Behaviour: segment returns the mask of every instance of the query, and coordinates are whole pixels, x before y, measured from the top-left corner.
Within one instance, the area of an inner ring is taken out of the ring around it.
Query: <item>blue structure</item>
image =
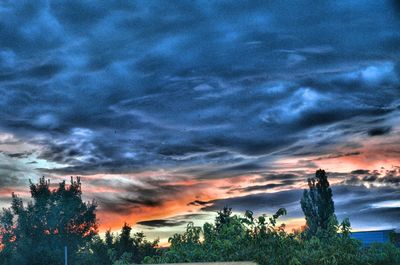
[[[352,232],[350,236],[350,237],[361,241],[363,246],[368,246],[374,243],[387,243],[391,242],[398,246],[400,246],[400,234],[395,230],[378,230],[376,231],[372,231]]]

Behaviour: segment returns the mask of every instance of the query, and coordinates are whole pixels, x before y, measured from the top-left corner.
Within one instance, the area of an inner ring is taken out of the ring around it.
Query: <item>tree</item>
[[[203,228],[195,226],[193,223],[188,223],[186,231],[182,234],[176,234],[168,240],[172,245],[164,252],[157,256],[150,257],[143,261],[147,263],[167,263],[200,262],[237,261],[244,261],[253,260],[260,264],[293,264],[292,260],[295,253],[292,246],[297,244],[296,240],[292,236],[288,236],[281,226],[277,227],[276,225],[278,218],[286,214],[286,210],[282,208],[277,211],[272,217],[268,218],[264,215],[254,218],[252,211],[246,211],[244,218],[233,213],[230,208],[225,207],[222,211],[219,211],[213,224],[209,223],[204,223]],[[200,239],[203,234],[203,240]]]
[[[326,173],[324,170],[320,169],[316,171],[315,178],[309,178],[308,181],[309,190],[305,190],[301,199],[301,207],[304,213],[307,225],[306,230],[306,234],[308,237],[316,235],[329,234],[336,233],[336,228],[338,224],[334,211],[334,203],[332,197],[332,191],[330,187]]]
[[[3,264],[37,265],[46,264],[63,264],[64,250],[65,245],[68,249],[68,254],[69,264],[75,264],[77,253],[85,247],[97,233],[96,209],[97,205],[94,201],[86,203],[82,201],[82,194],[80,178],[79,177],[74,180],[71,176],[71,181],[70,185],[66,185],[64,181],[60,183],[56,189],[50,190],[50,180],[45,180],[43,176],[36,185],[30,181],[30,192],[33,200],[24,205],[23,200],[13,193],[11,207],[7,209],[4,209],[0,217],[0,237],[2,249],[0,253],[0,263]]]
[[[158,240],[150,241],[147,240],[143,232],[138,232],[131,236],[132,227],[129,224],[125,223],[124,224],[119,235],[114,236],[109,229],[105,234],[105,239],[102,244],[102,248],[97,247],[94,252],[94,256],[100,256],[107,252],[108,257],[102,260],[109,260],[109,263],[105,263],[108,264],[137,264],[141,263],[146,256],[152,256],[156,255],[157,250]],[[102,251],[104,247],[108,250],[106,251]],[[102,253],[96,251],[99,250],[104,252]]]
[[[218,211],[215,221],[216,230],[219,231],[223,226],[227,225],[231,222],[232,218],[232,209],[225,206],[222,211]]]
[[[122,256],[125,252],[128,253],[132,252],[134,245],[133,240],[130,235],[132,229],[131,226],[126,223],[125,223],[121,230],[121,232],[118,239],[116,243],[117,247],[117,254],[118,256]]]
[[[336,233],[329,237],[315,237],[305,238],[299,234],[287,233],[282,225],[277,226],[279,217],[286,215],[286,210],[282,208],[269,218],[265,215],[255,217],[252,211],[247,211],[242,217],[225,210],[220,211],[214,223],[205,223],[203,228],[196,226],[192,223],[188,223],[186,231],[182,234],[176,234],[168,240],[172,245],[167,249],[143,260],[143,262],[152,264],[157,263],[210,262],[233,261],[253,261],[261,265],[279,265],[283,264],[294,265],[313,265],[317,264],[332,265],[400,265],[400,249],[391,244],[376,244],[368,248],[361,247],[361,242],[351,238],[349,234],[351,228],[349,220],[345,219],[340,226],[341,233]],[[220,219],[221,216],[230,217]],[[119,262],[114,264],[127,264]],[[221,223],[222,219],[226,221]],[[203,240],[200,239],[203,234]]]

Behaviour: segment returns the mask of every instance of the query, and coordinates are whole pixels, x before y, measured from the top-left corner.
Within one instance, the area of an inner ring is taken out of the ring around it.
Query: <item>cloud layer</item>
[[[155,226],[176,226],[184,223],[159,220],[193,208],[222,206],[219,200],[252,208],[267,197],[271,208],[285,205],[286,201],[277,194],[287,194],[292,204],[304,184],[303,180],[319,167],[342,174],[340,187],[361,182],[374,183],[374,187],[354,189],[355,202],[362,192],[373,195],[393,194],[385,188],[398,186],[398,179],[368,174],[374,170],[393,170],[400,159],[399,142],[400,82],[400,12],[395,2],[342,2],[240,1],[195,2],[191,1],[114,1],[98,4],[88,1],[44,1],[5,1],[0,4],[0,149],[0,184],[2,188],[21,189],[28,179],[42,175],[60,177],[77,174],[86,176],[89,196],[93,196],[101,203],[103,212],[127,218],[144,207],[152,221],[143,224]],[[369,220],[367,213],[358,215],[360,228],[362,219]],[[362,172],[350,172],[361,168],[369,173],[361,178]],[[368,208],[368,214],[385,207]],[[386,200],[399,200],[398,193]],[[161,213],[164,206],[170,212]]]

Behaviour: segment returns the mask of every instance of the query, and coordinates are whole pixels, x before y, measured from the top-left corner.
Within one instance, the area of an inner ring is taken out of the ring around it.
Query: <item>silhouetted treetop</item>
[[[71,263],[73,265],[77,250],[85,247],[97,233],[97,228],[96,211],[97,205],[94,201],[86,203],[82,201],[81,183],[79,177],[75,179],[71,177],[70,185],[66,185],[64,181],[58,184],[58,188],[50,189],[50,182],[43,177],[36,183],[30,182],[30,189],[32,200],[25,206],[21,198],[13,193],[11,207],[3,210],[0,221],[1,233],[1,243],[3,247],[0,258],[0,264],[27,264],[31,265],[36,264],[62,264],[64,249],[67,245]]]
[[[303,195],[301,199],[301,207],[304,213],[306,221],[307,226],[306,230],[309,236],[316,235],[319,230],[331,233],[336,233],[337,220],[334,211],[334,203],[332,197],[332,191],[325,171],[321,169],[316,171],[314,178],[309,178],[308,183],[309,189],[304,191]]]

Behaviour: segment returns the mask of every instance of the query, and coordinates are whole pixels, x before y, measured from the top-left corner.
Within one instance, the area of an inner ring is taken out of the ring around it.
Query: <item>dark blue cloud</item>
[[[136,224],[143,226],[148,229],[149,227],[152,228],[172,227],[181,226],[188,223],[189,221],[198,220],[208,221],[211,215],[207,214],[198,213],[196,214],[189,214],[173,216],[167,219],[154,219],[150,220],[140,221]]]
[[[149,227],[171,227],[180,226],[186,223],[185,221],[177,221],[162,219],[153,219],[155,220],[151,220],[141,221],[136,224],[141,225]]]
[[[340,221],[349,216],[354,229],[365,229],[375,227],[396,228],[396,221],[399,217],[399,208],[398,203],[393,206],[392,202],[398,202],[400,197],[396,188],[390,187],[376,187],[368,188],[362,185],[339,185],[333,187],[333,194],[336,214]],[[261,193],[232,198],[215,200],[208,202],[209,205],[202,208],[203,211],[216,211],[221,209],[226,206],[231,207],[234,211],[243,212],[247,210],[251,210],[258,214],[268,213],[269,214],[281,207],[285,207],[288,211],[288,215],[284,220],[292,218],[302,218],[303,214],[300,207],[300,199],[302,195],[302,190],[294,189],[272,193]],[[377,216],[379,216],[380,223],[376,224]]]
[[[373,128],[368,131],[368,135],[371,136],[379,136],[384,135],[390,133],[391,129],[391,127],[376,127],[378,128]]]
[[[363,146],[356,140],[364,136],[398,137],[398,128],[392,122],[400,108],[400,65],[398,61],[400,53],[400,16],[394,2],[343,1],[339,2],[316,1],[212,1],[204,2],[182,1],[111,1],[99,3],[87,1],[2,1],[0,8],[0,132],[10,133],[17,139],[34,147],[30,154],[65,167],[44,167],[40,162],[28,168],[10,161],[18,170],[30,173],[37,164],[36,173],[82,174],[109,173],[130,173],[161,168],[200,179],[225,178],[250,173],[259,174],[272,181],[273,161],[286,156],[314,156],[326,159],[360,154],[356,149]],[[144,196],[116,198],[132,205],[159,205],[164,198],[146,190],[128,189],[127,193],[140,193]],[[302,160],[298,166],[314,169],[318,166],[313,160]],[[252,191],[272,188],[261,183],[247,189]],[[180,192],[180,187],[169,192],[173,194]],[[10,168],[3,167],[4,172],[10,173]],[[291,180],[290,174],[281,178]],[[337,150],[344,147],[351,152]],[[9,161],[6,154],[2,161]]]

